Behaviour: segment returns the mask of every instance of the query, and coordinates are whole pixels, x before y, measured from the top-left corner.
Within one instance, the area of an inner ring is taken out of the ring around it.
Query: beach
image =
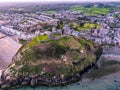
[[[4,34],[0,32],[0,69],[6,69],[8,66],[12,61],[13,56],[15,55],[22,45],[17,43],[17,42],[10,37],[5,35],[6,34]]]

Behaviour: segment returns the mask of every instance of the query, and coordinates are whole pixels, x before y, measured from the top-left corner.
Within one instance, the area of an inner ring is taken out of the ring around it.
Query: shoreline
[[[88,82],[101,79],[101,78],[106,77],[113,74],[119,73],[120,75],[120,70],[119,70],[115,72],[111,72],[107,74],[97,77],[89,78],[91,74],[95,74],[91,72],[94,72],[95,70],[94,69],[95,67],[90,68],[92,69],[88,69],[88,71],[84,72],[85,73],[81,75],[83,76],[78,76],[77,74],[70,79],[70,78],[66,80],[60,81],[61,80],[57,80],[56,84],[55,82],[52,83],[52,81],[51,83],[50,83],[44,81],[49,81],[49,79],[43,78],[42,78],[40,83],[38,83],[38,80],[40,80],[39,77],[22,77],[22,79],[20,79],[18,80],[18,79],[14,81],[14,83],[14,85],[12,85],[6,84],[2,86],[6,87],[4,86],[14,89],[16,88],[29,87],[27,86],[31,87],[35,87],[36,88],[40,86],[55,87],[66,86],[76,83],[79,85],[84,82]],[[23,80],[24,81],[20,83],[22,84],[19,84],[15,83],[16,82],[20,82],[18,81]],[[28,82],[27,80],[31,80],[32,82]],[[88,75],[86,78],[85,74],[89,74]],[[99,73],[99,69],[98,72],[96,73]],[[5,81],[8,82],[10,81]],[[53,83],[52,85],[50,84]],[[31,83],[31,85],[29,84]],[[15,86],[17,87],[14,87]]]
[[[20,87],[27,86],[35,87],[38,86],[51,86],[49,87],[54,86],[64,86],[69,85],[76,82],[81,80],[83,74],[84,75],[86,73],[90,73],[89,71],[93,72],[91,70],[91,69],[96,68],[97,64],[98,61],[96,59],[96,62],[91,64],[92,65],[89,65],[80,72],[76,73],[75,74],[70,76],[71,75],[69,75],[62,79],[63,78],[57,77],[56,78],[52,77],[48,78],[44,77],[44,75],[42,76],[36,75],[23,77],[22,75],[16,78],[15,78],[12,80],[9,74],[9,68],[5,70],[5,73],[2,74],[2,69],[0,73],[0,74],[2,81],[0,81],[1,90],[3,87],[3,89],[7,88],[5,89],[10,88],[16,86]],[[88,78],[88,82],[89,80],[93,80],[97,78]],[[99,55],[98,58],[101,58]],[[8,72],[7,74],[6,72],[7,70]],[[99,76],[98,80],[100,78]],[[106,60],[109,61],[111,60]],[[114,61],[116,61],[115,59]]]
[[[9,36],[6,35],[1,32],[0,33],[0,37],[2,37],[0,40],[0,67],[1,65],[0,69],[6,69],[8,66],[12,61],[12,59],[13,57],[22,45],[18,43]],[[5,37],[2,36],[7,36]]]
[[[16,78],[12,82],[8,81],[10,80],[10,78],[6,80],[7,79],[3,79],[5,80],[5,83],[1,85],[3,86],[1,88],[5,87],[4,88],[8,87],[6,88],[11,88],[26,87],[28,86],[33,87],[37,87],[42,86],[53,87],[66,86],[74,83],[78,83],[78,85],[82,83],[80,82],[84,82],[84,80],[86,80],[90,81],[99,79],[105,76],[107,76],[115,73],[120,72],[120,70],[116,71],[110,71],[107,69],[106,68],[106,67],[110,67],[109,68],[114,70],[115,68],[111,66],[114,65],[116,67],[120,64],[119,62],[113,61],[112,62],[109,60],[107,61],[110,63],[106,63],[104,62],[105,65],[98,67],[98,70],[97,68],[96,70],[97,61],[94,65],[94,62],[93,65],[89,66],[85,69],[79,73],[75,74],[74,76],[70,76],[69,78],[69,76],[62,80],[63,79],[58,78],[54,79],[52,76],[52,78],[48,78],[36,76],[28,77],[21,77],[23,76]],[[99,68],[103,67],[102,69],[106,69],[103,72],[105,74],[100,74],[103,76],[96,77],[96,76],[101,73],[98,72],[102,72],[99,69]],[[91,78],[89,78],[91,74],[93,74],[93,77]],[[85,75],[83,74],[87,74],[88,76],[84,78]],[[97,70],[97,74],[95,73],[91,73],[91,72],[95,72]],[[10,77],[8,76],[10,75],[6,76],[4,77]],[[107,66],[105,67],[102,66]],[[13,86],[18,86],[16,87]],[[94,75],[95,74],[95,78]],[[113,63],[114,62],[116,63]]]
[[[11,90],[18,90],[16,89],[23,90],[27,90],[30,89],[30,90],[34,89],[32,90],[37,89],[38,90],[39,87],[40,89],[49,88],[46,90],[51,90],[53,88],[57,88],[55,89],[59,90],[63,89],[72,90],[71,88],[71,84],[72,85],[76,86],[73,88],[78,87],[80,88],[78,89],[77,90],[81,89],[86,90],[88,90],[85,88],[89,88],[88,87],[92,89],[91,86],[93,85],[91,84],[96,85],[99,81],[101,86],[103,84],[104,86],[104,83],[108,82],[108,80],[116,83],[119,82],[120,82],[120,80],[116,79],[119,78],[120,78],[119,74],[120,76],[120,71],[117,71],[119,72],[108,74],[110,75],[106,75],[99,78],[93,80],[91,79],[84,79],[81,81],[76,82],[69,84],[65,86],[38,86],[34,87],[26,86],[12,87]],[[104,89],[99,89],[102,90],[106,90]],[[94,89],[96,90],[95,87]]]
[[[37,83],[36,85],[36,80],[38,83],[38,79],[37,81],[36,77],[31,77],[32,85],[28,84],[28,86],[26,82],[23,82],[21,85],[13,83],[16,84],[12,86],[7,83],[8,84],[2,85],[5,87],[13,89],[25,87],[32,87],[33,88],[34,87],[35,88],[43,86],[48,87],[58,87],[62,86],[63,87],[73,84],[77,83],[77,85],[80,85],[85,82],[91,82],[95,80],[101,80],[99,79],[104,78],[103,81],[105,78],[106,77],[110,77],[108,76],[114,75],[114,74],[119,76],[120,74],[120,68],[118,71],[112,72],[110,70],[110,73],[108,69],[107,71],[109,72],[106,74],[103,74],[102,76],[90,78],[88,77],[92,77],[89,75],[93,74],[93,75],[95,74],[91,72],[96,72],[94,71],[98,70],[97,73],[101,74],[99,72],[101,71],[97,69],[94,68],[96,67],[90,67],[92,68],[87,70],[89,71],[83,72],[85,73],[81,75],[83,76],[78,76],[77,74],[74,76],[75,78],[72,77],[72,79],[68,79],[68,81],[66,81],[64,80],[61,84],[58,79],[57,81],[60,83],[58,84],[53,83],[52,85],[50,84],[44,83],[44,82],[40,84]],[[111,63],[113,62],[113,61],[111,62],[108,60],[110,63],[105,66],[107,67],[111,66],[112,67]],[[23,77],[23,80],[27,80],[30,78],[26,77]],[[46,80],[44,77],[41,82]],[[85,74],[89,74],[88,75],[86,78]],[[119,65],[120,64],[118,61],[118,64],[116,65]],[[10,80],[6,81],[6,82],[10,82],[8,81]],[[114,62],[117,63],[115,60]],[[104,68],[103,68],[103,69],[107,70]],[[113,68],[112,68],[113,70],[115,69]],[[13,81],[16,82],[16,81],[17,80]],[[2,69],[1,72],[2,74]],[[102,72],[104,73],[104,71]],[[95,75],[97,75],[96,73]],[[3,88],[0,89],[1,90]],[[15,86],[17,87],[14,87]]]
[[[0,85],[2,90],[3,87],[3,89],[6,88],[11,88],[15,86],[19,87],[28,86],[34,87],[41,86],[50,86],[48,87],[62,86],[71,85],[69,84],[75,83],[81,80],[81,75],[83,75],[83,74],[88,72],[90,69],[94,68],[94,63],[93,66],[89,66],[85,69],[79,73],[77,73],[73,76],[68,76],[63,79],[59,78],[55,78],[51,77],[52,78],[45,78],[43,75],[42,77],[40,76],[24,77],[22,76],[15,79],[16,80],[9,81],[12,79],[8,76],[10,75],[6,75],[3,73],[4,78],[1,85]],[[8,79],[6,78],[9,77]]]

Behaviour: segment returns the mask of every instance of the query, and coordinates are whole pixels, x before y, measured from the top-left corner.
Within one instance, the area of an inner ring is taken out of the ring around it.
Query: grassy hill
[[[81,74],[79,73],[85,70],[85,68],[86,68],[94,64],[96,61],[97,56],[99,47],[96,47],[96,45],[94,43],[83,38],[71,37],[64,37],[57,40],[50,40],[34,44],[33,46],[30,45],[35,39],[29,43],[23,46],[21,50],[19,51],[15,57],[14,56],[13,62],[10,66],[10,70],[13,78],[16,78],[20,76],[26,77],[37,76],[51,80],[54,80],[50,82],[53,82],[57,79],[57,80],[61,79],[66,80],[67,77],[73,77],[77,74]]]

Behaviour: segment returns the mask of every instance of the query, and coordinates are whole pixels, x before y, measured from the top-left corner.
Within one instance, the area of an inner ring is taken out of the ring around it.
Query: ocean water
[[[62,87],[39,87],[33,88],[29,87],[25,87],[14,89],[10,89],[13,90],[120,90],[120,72],[119,72],[106,76],[93,80],[84,80],[81,82],[73,83],[73,84]]]

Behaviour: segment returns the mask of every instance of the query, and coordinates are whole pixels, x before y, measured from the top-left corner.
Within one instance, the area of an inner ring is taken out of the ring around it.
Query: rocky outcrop
[[[29,48],[28,45],[21,48],[21,49],[16,55],[13,60],[13,62],[5,72],[7,72],[10,74],[4,74],[6,75],[4,84],[2,84],[2,86],[5,85],[15,86],[17,85],[22,86],[29,85],[32,87],[34,87],[38,85],[46,85],[50,86],[65,85],[81,79],[81,75],[82,75],[93,67],[95,67],[96,59],[99,58],[101,50],[100,46],[93,43],[83,38],[71,37],[64,37],[60,39],[55,41],[54,40],[47,42],[41,43]],[[18,57],[21,56],[23,57]]]

